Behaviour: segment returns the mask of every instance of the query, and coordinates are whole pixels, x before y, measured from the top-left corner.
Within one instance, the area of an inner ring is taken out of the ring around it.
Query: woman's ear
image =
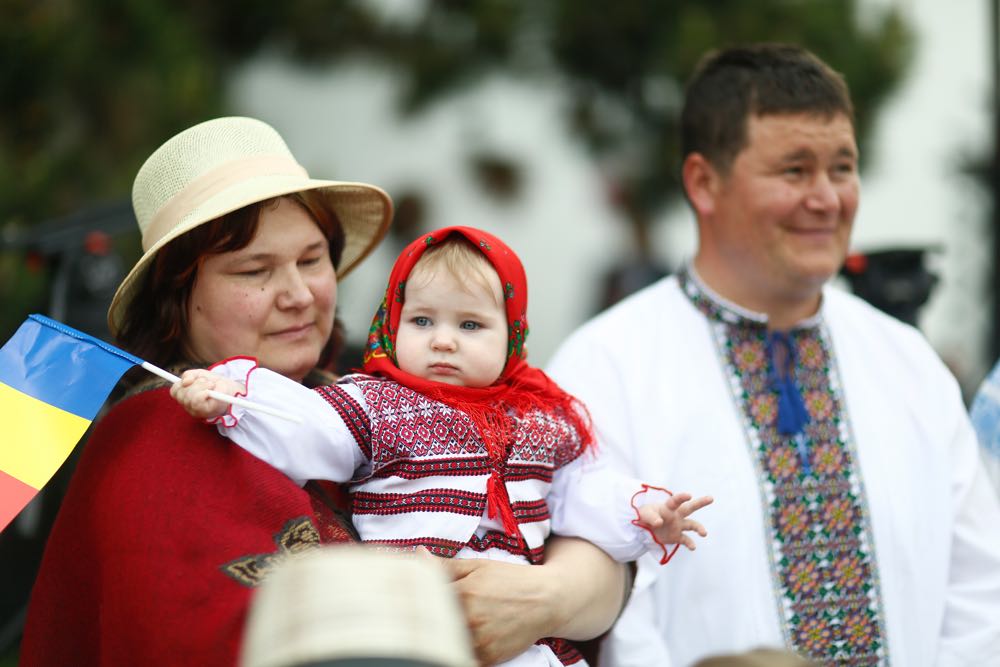
[[[721,180],[720,174],[704,155],[693,151],[685,158],[682,168],[682,180],[686,195],[696,215],[700,219],[715,212],[715,202]]]

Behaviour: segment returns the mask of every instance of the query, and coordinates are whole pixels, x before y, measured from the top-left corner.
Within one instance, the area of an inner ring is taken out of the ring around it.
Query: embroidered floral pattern
[[[274,541],[277,548],[276,552],[247,555],[219,566],[223,572],[245,586],[254,587],[260,584],[275,567],[294,554],[318,547],[322,541],[320,535],[310,518],[303,516],[287,522],[279,533],[274,536]]]
[[[809,466],[803,465],[794,436],[782,436],[777,429],[777,395],[768,381],[769,363],[766,350],[767,325],[718,302],[705,292],[686,271],[679,275],[680,285],[697,309],[710,320],[734,397],[741,410],[751,452],[756,461],[771,540],[771,554],[776,592],[780,598],[784,634],[791,645],[807,656],[826,664],[881,666],[889,664],[876,563],[865,498],[827,335],[821,322],[791,331],[797,362],[793,373],[810,418],[799,438]]]

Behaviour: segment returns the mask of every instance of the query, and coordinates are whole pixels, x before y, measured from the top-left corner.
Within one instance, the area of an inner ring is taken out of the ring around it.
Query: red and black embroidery
[[[485,495],[481,493],[466,492],[449,489],[429,489],[412,494],[357,492],[353,496],[353,514],[363,514],[386,515],[419,512],[446,512],[464,515],[481,515],[485,507]]]
[[[318,393],[331,405],[341,418],[366,458],[371,459],[371,436],[368,417],[360,405],[338,385],[317,387],[314,391]]]
[[[536,500],[516,502],[512,503],[512,507],[515,517],[519,523],[528,523],[548,520],[550,516],[547,505],[544,499],[536,499]]]
[[[555,654],[558,660],[564,665],[570,665],[582,662],[584,658],[580,652],[566,640],[559,638],[544,638],[535,643],[548,646]]]
[[[469,476],[488,475],[490,471],[489,463],[481,458],[468,458],[446,457],[422,460],[402,460],[394,461],[380,468],[372,477],[377,478],[384,478],[392,476],[408,479],[417,479],[441,475],[452,477],[459,476]]]
[[[470,549],[477,552],[484,552],[490,549],[499,549],[509,553],[525,557],[531,564],[541,564],[544,560],[544,546],[542,545],[530,549],[526,547],[524,540],[498,531],[487,531],[482,537],[474,536],[470,539],[466,546]]]

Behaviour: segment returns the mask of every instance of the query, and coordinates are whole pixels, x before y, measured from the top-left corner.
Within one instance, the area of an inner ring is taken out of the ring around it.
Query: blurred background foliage
[[[312,68],[322,68],[344,58],[362,56],[397,70],[405,86],[399,115],[415,114],[450,94],[474,88],[487,74],[499,71],[560,86],[570,96],[566,121],[615,185],[616,201],[638,235],[647,220],[679,194],[677,128],[684,81],[704,51],[738,42],[764,40],[796,42],[808,46],[846,76],[854,95],[862,154],[878,107],[901,81],[915,46],[914,35],[893,4],[882,10],[861,0],[401,0],[0,0],[0,339],[6,339],[29,311],[52,312],[53,276],[63,275],[74,244],[90,243],[81,236],[58,237],[67,220],[87,224],[109,210],[129,224],[127,200],[134,175],[144,159],[167,137],[199,121],[240,110],[227,108],[227,80],[236,68],[265,50]],[[0,662],[9,658],[41,548],[41,537],[9,543],[9,561],[26,571],[9,578],[0,599]],[[516,183],[521,169],[486,155],[469,160],[502,183]],[[139,246],[134,232],[119,241],[126,266]],[[23,240],[43,234],[54,241],[44,253]]]
[[[566,120],[616,184],[616,202],[638,226],[678,193],[677,124],[684,80],[705,50],[741,41],[770,40],[804,43],[846,75],[854,93],[862,148],[879,105],[900,81],[914,48],[914,36],[893,5],[883,11],[853,0],[615,0],[439,0],[435,1],[219,0],[3,0],[0,4],[0,96],[0,234],[10,234],[83,208],[128,196],[133,176],[145,157],[168,136],[196,122],[229,112],[225,85],[230,70],[267,48],[313,68],[344,58],[363,54],[399,70],[406,85],[400,115],[417,112],[445,95],[475,86],[485,73],[501,70],[523,77],[555,81],[570,90],[571,110]],[[14,323],[45,294],[45,270],[25,275],[23,260],[0,256],[0,301]]]

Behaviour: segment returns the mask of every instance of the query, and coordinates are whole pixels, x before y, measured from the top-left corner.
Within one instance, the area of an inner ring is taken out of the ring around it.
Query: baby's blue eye
[[[462,329],[467,330],[477,330],[482,326],[478,323],[473,321],[464,321],[461,325]]]
[[[430,318],[423,316],[418,316],[413,319],[413,322],[416,326],[421,327],[430,326]]]

